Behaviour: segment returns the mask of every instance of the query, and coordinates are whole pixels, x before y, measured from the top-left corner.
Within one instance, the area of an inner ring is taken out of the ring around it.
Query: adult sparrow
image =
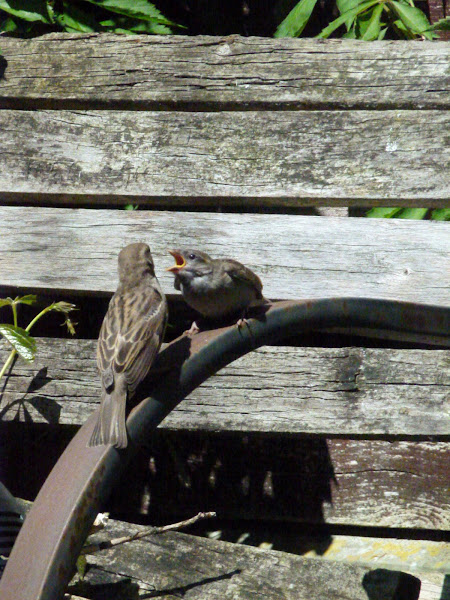
[[[155,275],[153,259],[148,245],[143,243],[133,243],[122,249],[118,258],[119,285],[109,304],[108,310],[101,327],[97,349],[97,365],[100,373],[102,386],[101,405],[98,420],[89,442],[88,446],[111,445],[117,448],[127,447],[127,436],[125,422],[125,413],[127,397],[131,397],[139,384],[146,376],[159,350],[164,333],[168,315],[168,310],[166,298]]]
[[[188,304],[202,315],[208,318],[217,319],[243,312],[252,305],[264,304],[268,301],[262,295],[262,282],[255,273],[236,260],[230,259],[214,259],[204,252],[188,249],[168,250],[177,264],[167,269],[175,275],[174,286],[176,290],[181,290],[184,298]],[[197,328],[194,322],[191,334]],[[241,318],[237,324],[241,324]]]

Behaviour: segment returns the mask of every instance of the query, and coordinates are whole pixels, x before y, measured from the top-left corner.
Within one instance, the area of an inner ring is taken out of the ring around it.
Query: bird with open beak
[[[175,265],[167,269],[175,275],[174,288],[181,291],[186,302],[203,316],[212,319],[219,319],[244,312],[251,306],[264,304],[268,301],[262,295],[263,286],[259,277],[252,271],[236,260],[230,259],[214,259],[204,252],[188,249],[168,250],[175,260]],[[195,323],[189,332],[194,333],[197,329]],[[243,321],[239,318],[238,325]]]
[[[148,245],[143,243],[134,243],[123,248],[118,256],[119,285],[109,304],[108,310],[101,327],[97,349],[97,365],[100,373],[102,387],[100,412],[88,446],[111,445],[117,448],[127,447],[127,435],[125,422],[126,402],[134,393],[138,385],[146,376],[159,351],[167,321],[168,311],[166,298],[155,275],[153,259]]]

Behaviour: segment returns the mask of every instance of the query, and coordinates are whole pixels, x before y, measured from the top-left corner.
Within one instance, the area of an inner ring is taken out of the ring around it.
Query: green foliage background
[[[20,35],[38,35],[54,31],[79,32],[87,33],[92,32],[110,32],[128,34],[157,34],[164,35],[171,34],[178,26],[169,20],[151,3],[146,0],[0,0],[0,32],[14,33]]]

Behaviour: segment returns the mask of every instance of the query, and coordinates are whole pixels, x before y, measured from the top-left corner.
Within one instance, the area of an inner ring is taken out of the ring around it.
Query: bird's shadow
[[[367,595],[368,600],[383,600],[388,596],[400,600],[418,600],[421,588],[421,580],[414,576],[406,573],[379,568],[367,572],[363,578],[362,585]],[[394,582],[396,585],[395,590],[388,591],[392,586]]]
[[[58,424],[61,412],[61,406],[53,399],[43,395],[30,395],[41,389],[48,383],[52,381],[52,378],[48,376],[48,371],[47,367],[43,367],[33,376],[27,388],[21,397],[9,403],[0,410],[0,422],[8,414],[8,420],[17,421],[23,421],[28,424],[34,421],[29,411],[29,404],[50,424]],[[10,370],[6,377],[0,392],[0,407],[2,404],[4,395],[12,369],[14,365],[12,365]],[[13,418],[10,418],[11,412],[15,412]]]

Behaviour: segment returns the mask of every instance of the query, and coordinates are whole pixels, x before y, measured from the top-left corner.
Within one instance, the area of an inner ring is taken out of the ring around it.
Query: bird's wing
[[[139,383],[146,375],[159,349],[163,336],[167,318],[167,304],[161,293],[155,288],[145,287],[136,289],[130,292],[116,293],[111,300],[108,311],[101,328],[97,350],[97,361],[99,370],[102,374],[111,370],[116,373],[124,372],[129,391],[133,392]]]
[[[259,277],[255,273],[245,266],[239,262],[235,260],[231,259],[227,259],[223,260],[223,267],[230,277],[234,279],[239,280],[251,285],[259,295],[257,296],[262,298],[262,291],[263,285]]]

